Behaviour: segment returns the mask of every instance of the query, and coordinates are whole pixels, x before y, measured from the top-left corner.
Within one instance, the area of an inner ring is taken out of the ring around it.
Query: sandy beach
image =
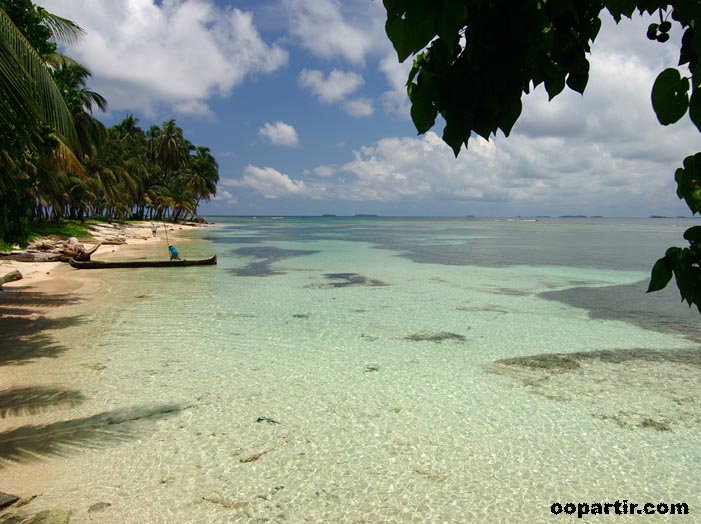
[[[20,497],[20,502],[0,510],[0,522],[12,514],[27,518],[45,518],[48,514],[24,505],[40,497],[50,479],[62,473],[55,469],[62,466],[60,461],[54,461],[50,468],[41,458],[43,449],[30,449],[21,442],[32,437],[32,430],[61,422],[64,412],[56,407],[68,408],[82,401],[81,393],[71,388],[71,372],[64,363],[71,347],[70,341],[60,340],[55,330],[74,321],[74,308],[90,308],[93,301],[99,301],[105,289],[116,284],[105,271],[79,271],[62,262],[0,261],[0,276],[18,269],[23,279],[5,283],[0,292],[0,332],[2,336],[0,355],[0,481],[0,494],[7,493]],[[103,245],[92,255],[92,260],[129,259],[147,258],[156,259],[169,257],[164,224],[159,224],[157,235],[153,237],[149,222],[131,224],[106,224],[93,227],[94,242],[117,237],[125,242],[119,245]],[[188,240],[181,234],[199,225],[168,225],[167,238],[183,252]],[[15,460],[15,458],[35,454],[38,460]],[[51,517],[57,522],[65,522],[60,511]],[[86,249],[95,245],[84,241]]]

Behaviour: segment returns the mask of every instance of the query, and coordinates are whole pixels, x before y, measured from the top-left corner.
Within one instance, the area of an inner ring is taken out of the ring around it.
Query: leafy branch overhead
[[[434,127],[439,114],[444,120],[443,138],[457,157],[474,133],[488,140],[500,130],[507,137],[522,112],[522,96],[542,84],[551,100],[567,87],[579,93],[584,93],[589,77],[588,55],[601,27],[601,13],[605,10],[617,21],[638,14],[659,15],[659,20],[648,27],[647,38],[661,43],[668,42],[673,23],[677,23],[683,31],[678,66],[686,70],[668,68],[661,72],[653,85],[651,98],[654,112],[662,125],[674,124],[687,114],[701,132],[701,29],[701,2],[694,0],[657,1],[653,0],[552,1],[542,0],[501,1],[471,0],[383,0],[387,13],[386,32],[402,62],[413,55],[414,59],[407,83],[412,121],[420,134]],[[685,235],[689,248],[671,248],[653,269],[649,291],[662,290],[674,275],[683,299],[701,310],[701,277],[699,269],[701,235],[692,228]],[[701,213],[701,152],[686,158],[676,174],[678,196],[685,201],[693,213]]]

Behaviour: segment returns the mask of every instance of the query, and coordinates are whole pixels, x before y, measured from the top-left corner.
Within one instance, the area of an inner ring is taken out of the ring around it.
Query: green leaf
[[[684,199],[690,210],[695,214],[701,211],[701,153],[686,157],[683,162],[683,168],[678,168],[675,173],[675,179],[677,183],[677,194],[680,199]]]
[[[701,90],[695,90],[690,99],[689,106],[689,115],[691,120],[700,132],[701,130]]]
[[[418,133],[424,133],[433,127],[438,112],[434,104],[434,99],[436,95],[436,84],[434,76],[429,73],[424,72],[419,74],[417,80],[417,84],[412,84],[409,91],[412,104],[411,109],[411,116]]]
[[[405,29],[404,22],[401,18],[397,17],[396,18],[388,19],[385,25],[385,30],[388,37],[392,43],[398,55],[399,62],[403,62],[411,53],[411,48],[405,36]]]
[[[673,276],[672,270],[668,262],[666,257],[661,257],[655,264],[651,272],[651,277],[647,293],[658,291],[665,288]]]
[[[502,116],[499,126],[504,134],[504,135],[508,137],[510,133],[513,126],[518,119],[521,113],[522,109],[522,104],[521,99],[517,99],[514,103],[510,105],[508,110]]]
[[[459,46],[459,31],[464,26],[466,11],[463,0],[446,0],[441,8],[437,21],[437,33],[440,38],[445,41],[446,45],[450,48],[451,53],[456,54]]]
[[[466,146],[469,138],[469,132],[466,137],[460,130],[458,126],[447,123],[444,129],[442,138],[452,149],[456,158],[457,158],[464,142]]]
[[[668,125],[677,122],[686,112],[689,106],[689,98],[688,96],[689,84],[688,78],[681,78],[679,71],[673,68],[668,68],[660,73],[654,83],[652,90],[652,105],[659,122],[663,125]]]
[[[701,226],[693,226],[685,231],[683,238],[691,242],[697,242],[701,241]]]
[[[420,99],[412,103],[411,110],[411,118],[419,134],[423,134],[432,128],[435,123],[435,120],[437,116],[437,111],[433,105],[428,101],[424,99]]]
[[[574,71],[569,74],[567,78],[567,86],[571,89],[583,95],[585,89],[588,82],[589,76],[588,71]]]
[[[630,19],[636,7],[636,2],[632,0],[606,0],[605,5],[616,22],[617,23],[621,21],[622,15]]]
[[[406,4],[406,11],[404,39],[411,53],[416,53],[425,47],[436,35],[436,11],[429,5],[428,0],[412,0]]]
[[[546,66],[544,71],[545,77],[545,88],[549,96],[549,100],[551,100],[561,92],[565,86],[565,76],[564,72],[553,66]]]

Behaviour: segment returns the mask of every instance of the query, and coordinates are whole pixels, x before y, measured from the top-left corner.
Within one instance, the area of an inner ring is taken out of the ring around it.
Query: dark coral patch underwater
[[[355,273],[326,273],[324,275],[326,282],[312,284],[306,287],[323,289],[340,288],[359,286],[378,287],[388,286],[389,284],[380,280],[374,279]]]

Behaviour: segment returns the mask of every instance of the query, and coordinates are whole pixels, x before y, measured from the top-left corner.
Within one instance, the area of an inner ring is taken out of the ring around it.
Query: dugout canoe
[[[71,266],[77,269],[100,269],[123,268],[167,267],[181,267],[190,266],[213,265],[217,265],[217,257],[214,255],[206,259],[182,260],[145,260],[123,261],[77,261],[71,258],[69,262]]]

